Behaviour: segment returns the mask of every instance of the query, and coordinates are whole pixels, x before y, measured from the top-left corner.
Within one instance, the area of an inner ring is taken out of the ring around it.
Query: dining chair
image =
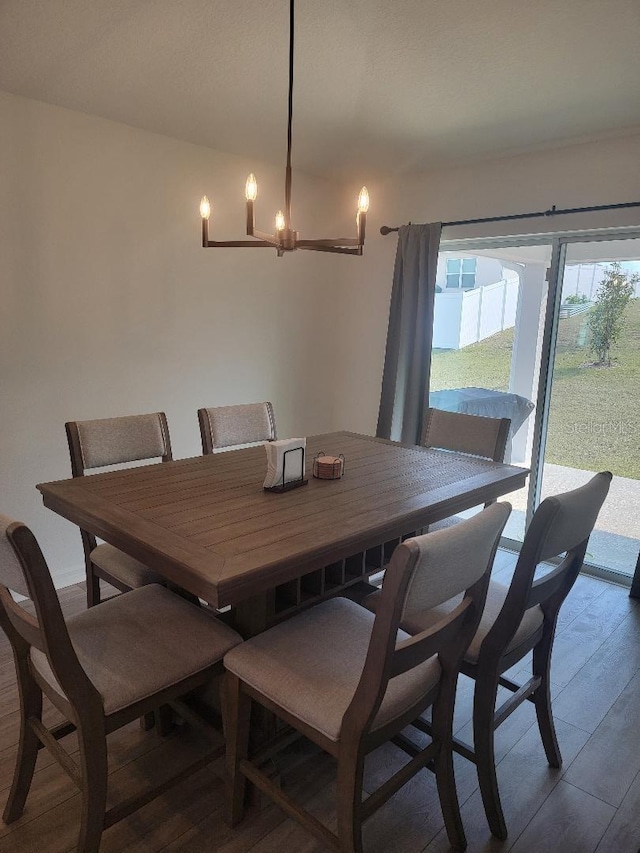
[[[146,461],[160,458],[164,463],[173,460],[167,420],[164,412],[102,419],[69,422],[65,425],[71,461],[72,473],[74,477],[84,476],[88,470],[138,461]],[[147,566],[107,543],[98,544],[93,533],[80,529],[85,559],[87,584],[87,602],[89,608],[101,602],[100,579],[104,580],[120,591],[127,591],[152,583],[166,584],[164,578]]]
[[[428,407],[424,421],[421,442],[422,446],[442,449],[484,457],[495,462],[503,462],[511,421],[507,418],[493,418],[457,412],[453,412]]]
[[[428,448],[434,448],[480,456],[495,462],[503,462],[511,423],[510,419],[506,418],[501,419],[442,410],[435,408],[428,408],[425,417],[422,434],[421,445]],[[432,523],[421,532],[432,532],[450,527],[459,522],[460,517],[455,515]],[[494,501],[488,501],[485,506],[489,505]]]
[[[546,498],[536,510],[525,536],[511,584],[507,587],[495,581],[490,581],[485,607],[479,627],[464,657],[460,671],[475,680],[473,720],[474,748],[454,738],[454,749],[476,764],[483,803],[491,831],[499,839],[507,838],[507,827],[500,799],[495,763],[494,744],[495,731],[524,700],[534,702],[540,735],[550,767],[560,768],[562,760],[553,719],[550,686],[550,670],[555,631],[558,614],[581,569],[591,532],[608,493],[612,475],[608,472],[596,474],[586,485],[562,494]],[[415,609],[401,621],[402,628],[410,634],[420,635],[459,607],[459,596],[430,609]],[[520,685],[503,674],[533,650],[532,677]],[[536,578],[538,564],[563,557],[553,570]],[[496,709],[497,692],[500,685],[513,694]],[[428,734],[430,725],[418,718],[413,724]],[[375,607],[375,594],[364,603]]]
[[[277,436],[273,405],[269,402],[257,403],[210,408],[202,408],[198,410],[198,416],[201,435],[203,455],[211,454],[217,449],[239,445],[276,440]]]
[[[335,597],[239,645],[225,656],[227,710],[226,714],[228,795],[227,816],[232,826],[242,818],[247,778],[330,848],[347,853],[362,853],[362,822],[425,765],[434,761],[438,791],[449,838],[456,850],[466,846],[455,785],[451,747],[453,708],[460,662],[477,627],[499,538],[511,509],[509,504],[499,503],[452,529],[404,541],[395,549],[384,582],[376,617],[349,599]],[[248,758],[249,726],[252,700],[276,714],[279,718],[337,759],[337,835],[295,802],[260,769],[261,754]],[[390,739],[410,754],[411,760],[366,800],[362,800],[364,756]],[[401,621],[411,615],[416,605],[433,607],[459,593],[463,596],[459,606],[425,631],[413,637],[398,629]],[[433,740],[422,750],[400,733],[417,715],[433,705]]]
[[[21,817],[31,785],[38,751],[45,745],[82,792],[81,822],[77,853],[97,853],[103,830],[126,817],[225,752],[221,734],[207,724],[180,698],[223,673],[222,656],[242,640],[234,631],[160,585],[148,585],[117,596],[65,620],[44,557],[32,532],[23,524],[0,515],[0,624],[12,645],[21,702],[20,738],[13,782],[2,818],[7,825]],[[206,731],[215,742],[192,764],[144,793],[107,809],[107,735],[164,704],[168,704],[185,720]],[[68,721],[49,729],[42,722],[43,693]],[[79,742],[79,765],[57,741],[75,731]],[[35,617],[14,599],[13,592],[33,600]]]

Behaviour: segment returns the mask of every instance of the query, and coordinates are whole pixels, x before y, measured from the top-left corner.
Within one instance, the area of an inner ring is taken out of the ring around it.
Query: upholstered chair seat
[[[343,718],[353,698],[363,671],[375,616],[352,601],[344,598],[336,598],[318,605],[295,619],[289,620],[233,649],[225,658],[225,667],[249,685],[333,741],[338,742]],[[413,669],[392,679],[372,725],[373,730],[398,717],[438,683],[442,671],[436,655]],[[397,642],[410,638],[404,631],[398,631]]]
[[[165,584],[163,577],[142,563],[107,543],[99,545],[90,552],[91,563],[110,575],[119,578],[123,584],[132,589],[138,588],[148,584]]]
[[[155,584],[151,584],[114,598],[69,618],[66,625],[75,652],[82,667],[102,698],[105,714],[112,714],[169,687],[214,664],[242,640],[233,630],[184,599]],[[31,663],[33,668],[52,690],[65,699],[65,694],[54,675],[45,653],[32,646]]]
[[[479,626],[464,658],[469,663],[477,663],[481,646],[485,638],[503,607],[509,588],[498,582],[490,581],[485,605]],[[409,634],[417,634],[438,623],[442,618],[456,609],[462,601],[462,596],[457,596],[430,610],[413,613],[403,621],[402,626]],[[505,652],[507,654],[532,638],[543,627],[544,615],[541,607],[538,605],[525,611],[523,618]],[[374,611],[380,596],[379,591],[366,598],[365,605]]]

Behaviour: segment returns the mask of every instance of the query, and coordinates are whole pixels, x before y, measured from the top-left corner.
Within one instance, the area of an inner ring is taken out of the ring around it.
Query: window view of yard
[[[546,449],[546,462],[589,471],[608,469],[615,474],[633,479],[640,479],[640,457],[638,450],[640,431],[638,404],[640,397],[640,298],[633,298],[625,310],[625,324],[619,341],[612,350],[612,367],[586,366],[595,359],[590,351],[589,310],[561,319],[554,368],[549,427]],[[514,336],[513,327],[459,350],[433,350],[431,388],[440,390],[474,385],[508,392]]]
[[[562,292],[557,341],[551,371],[549,420],[536,500],[584,485],[596,471],[611,470],[615,477],[590,542],[587,557],[590,564],[631,577],[637,561],[640,533],[640,311],[640,239],[568,244],[561,282]],[[466,252],[443,252],[437,268],[442,291],[436,293],[430,393],[430,405],[487,416],[511,418],[514,430],[505,458],[514,464],[531,467],[535,456],[533,431],[546,298],[546,274],[551,258],[549,246],[511,247]],[[513,508],[504,535],[512,542],[523,541],[530,498],[528,485],[508,496]],[[444,286],[456,258],[459,271],[468,257],[475,257],[476,287],[469,289]]]

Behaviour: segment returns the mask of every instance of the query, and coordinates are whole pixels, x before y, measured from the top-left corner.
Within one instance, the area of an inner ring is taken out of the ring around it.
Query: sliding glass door
[[[589,479],[594,471],[609,470],[614,474],[611,491],[590,541],[587,561],[604,569],[631,576],[636,566],[640,537],[640,239],[567,242],[560,280],[561,293],[555,348],[550,367],[548,413],[544,433],[542,464],[538,499],[582,484]]]
[[[430,394],[430,404],[438,408],[512,419],[513,424],[506,459],[533,469],[529,486],[509,496],[514,509],[504,534],[516,548],[535,509],[544,497],[585,483],[596,470],[610,470],[615,474],[611,492],[591,540],[587,563],[603,571],[632,576],[638,557],[640,527],[640,232],[618,239],[605,239],[601,234],[568,238],[454,242],[443,243],[438,266]]]
[[[546,273],[552,256],[552,243],[538,245],[507,245],[441,251],[438,263],[430,392],[430,405],[447,410],[494,417],[508,417],[512,424],[507,450],[507,459],[518,465],[531,467],[534,442],[535,404],[538,386],[548,286]],[[521,540],[524,533],[528,492],[526,487],[508,497],[514,507],[506,532],[511,539]]]

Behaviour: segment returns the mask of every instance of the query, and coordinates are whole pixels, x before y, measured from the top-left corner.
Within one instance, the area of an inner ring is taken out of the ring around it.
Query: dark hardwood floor
[[[564,766],[556,772],[547,766],[536,726],[533,706],[527,702],[497,730],[498,774],[510,838],[500,843],[489,834],[472,764],[456,757],[457,781],[470,851],[492,851],[582,853],[637,853],[640,849],[640,605],[628,598],[627,590],[581,575],[561,614],[553,662],[554,707]],[[231,831],[222,820],[222,766],[219,761],[103,834],[102,853],[173,851],[232,853],[320,853],[324,848],[270,803],[251,807],[243,824]],[[78,824],[79,797],[67,776],[43,749],[23,818],[9,827],[0,823],[0,853],[65,853],[74,849]],[[366,853],[432,853],[449,850],[432,775],[425,769],[388,802],[365,826]],[[184,726],[165,739],[140,730],[137,722],[110,737],[111,800],[120,799],[169,774],[179,761],[187,762],[201,746],[200,737]],[[283,782],[324,820],[331,823],[335,790],[332,760],[302,749],[283,773]],[[0,808],[4,805],[13,769],[18,732],[18,700],[10,648],[0,632]],[[388,744],[369,757],[364,788],[372,790],[404,760],[404,755]],[[462,676],[456,710],[456,734],[469,740],[473,684]],[[59,593],[65,614],[69,615],[85,607],[85,589],[76,585]],[[499,552],[493,575],[507,581],[514,562],[511,554]],[[69,752],[77,749],[73,734],[62,741]],[[47,720],[57,719],[49,706]]]

